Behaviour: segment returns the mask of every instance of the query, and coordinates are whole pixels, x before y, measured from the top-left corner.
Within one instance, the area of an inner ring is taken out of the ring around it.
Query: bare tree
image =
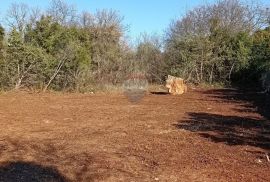
[[[259,1],[253,0],[248,0],[244,3],[241,2],[243,1],[237,0],[223,0],[218,3],[214,6],[213,7],[214,16],[215,16],[222,20],[222,26],[225,27],[229,27],[229,28],[232,32],[247,31],[251,31],[249,32],[255,31],[263,27],[265,23],[265,9],[264,9],[262,4],[259,3]]]
[[[136,60],[139,62],[141,71],[145,72],[148,80],[149,81],[153,83],[162,83],[164,78],[166,74],[166,62],[164,61],[162,51],[161,52],[162,47],[162,43],[158,35],[152,35],[142,34],[137,47],[136,54]]]
[[[67,25],[72,24],[76,21],[77,15],[77,11],[73,5],[71,5],[67,4],[64,0],[51,0],[51,3],[49,8],[47,11],[48,14],[52,17],[54,21],[56,21],[61,24],[63,25]]]
[[[122,62],[121,39],[123,36],[125,28],[122,23],[123,17],[119,16],[118,12],[111,10],[100,10],[95,13],[89,25],[86,27],[88,31],[92,38],[92,60],[95,67],[95,73],[97,80],[102,81],[112,81],[113,77],[119,72],[120,67],[120,62]]]
[[[28,5],[22,3],[18,4],[17,3],[13,3],[10,7],[8,11],[7,10],[6,20],[7,24],[11,29],[15,29],[22,33],[24,32],[29,19],[29,9]]]
[[[82,12],[80,18],[81,16],[80,21],[80,23],[82,27],[86,28],[88,27],[92,27],[94,24],[95,19],[93,15],[88,12]]]
[[[30,9],[30,13],[29,20],[30,25],[36,24],[35,23],[39,20],[40,20],[42,16],[42,10],[38,7],[34,7]]]

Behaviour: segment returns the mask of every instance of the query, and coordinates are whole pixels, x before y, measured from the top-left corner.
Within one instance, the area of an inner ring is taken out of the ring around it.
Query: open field
[[[58,93],[50,94],[4,93],[0,95],[0,182],[23,181],[87,181],[166,181],[170,182],[177,181],[189,182],[194,181],[212,182],[235,181],[255,182],[270,181],[270,164],[267,160],[266,153],[270,152],[270,129],[268,100],[253,93],[242,94],[235,90],[205,90],[197,89],[180,96],[173,96],[159,93],[149,94],[140,102],[132,105],[122,94],[64,94]]]

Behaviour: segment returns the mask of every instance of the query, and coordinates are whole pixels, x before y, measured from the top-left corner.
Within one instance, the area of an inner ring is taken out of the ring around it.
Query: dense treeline
[[[270,47],[269,37],[270,33],[269,28],[269,13],[267,8],[252,4],[246,5],[237,0],[222,0],[213,5],[203,5],[187,13],[183,18],[172,23],[166,38],[166,56],[170,63],[171,73],[181,76],[192,82],[203,83],[201,82],[210,83],[218,82],[220,83],[229,84],[233,81],[242,81],[246,79],[247,73],[255,75],[252,76],[260,76],[259,74],[269,71],[269,66],[270,60],[269,53]]]
[[[107,84],[116,84],[121,83],[126,75],[132,71],[132,67],[134,54],[128,46],[124,39],[124,34],[125,28],[122,22],[122,17],[112,10],[101,10],[93,14],[86,12],[80,14],[71,6],[60,0],[53,0],[47,11],[42,13],[37,9],[29,9],[25,4],[13,4],[8,11],[6,20],[9,26],[5,36],[1,33],[1,71],[0,75],[1,83],[1,87],[5,89],[32,88],[46,90],[49,88],[57,90],[71,90],[84,91],[91,90],[93,85],[98,83]],[[3,32],[3,27],[0,32]]]
[[[12,4],[7,13],[5,27],[0,26],[0,89],[9,89],[30,88],[43,90],[52,89],[57,90],[90,91],[94,86],[107,84],[120,85],[130,73],[138,71],[145,74],[150,83],[162,83],[168,74],[182,77],[191,83],[215,83],[230,84],[234,82],[246,82],[251,80],[269,86],[270,56],[270,17],[268,8],[250,3],[246,5],[238,0],[223,0],[210,5],[202,5],[188,12],[180,19],[173,21],[163,37],[143,35],[135,49],[127,43],[125,34],[128,27],[123,24],[123,17],[111,10],[100,10],[95,13],[79,12],[72,6],[67,4],[62,0],[52,0],[50,6],[46,11],[42,11],[37,8],[31,8],[23,4]]]

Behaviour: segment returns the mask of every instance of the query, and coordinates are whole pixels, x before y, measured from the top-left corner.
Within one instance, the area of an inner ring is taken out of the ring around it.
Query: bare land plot
[[[270,152],[270,126],[266,101],[259,97],[256,101],[251,101],[250,97],[235,90],[205,90],[199,89],[180,96],[173,96],[164,94],[147,94],[143,100],[136,104],[129,103],[123,94],[63,94],[59,93],[51,94],[5,93],[0,95],[0,181],[62,181],[171,181],[202,181],[206,182],[239,181],[270,181],[270,164],[267,160],[265,153]]]

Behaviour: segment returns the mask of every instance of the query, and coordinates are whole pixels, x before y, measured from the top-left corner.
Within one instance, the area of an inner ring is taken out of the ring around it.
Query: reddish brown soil
[[[233,90],[195,90],[181,96],[172,96],[159,93],[149,94],[139,103],[133,104],[128,101],[123,94],[62,94],[58,93],[50,94],[5,93],[0,95],[0,182],[18,181],[22,182],[29,181],[121,181],[166,181],[170,182],[179,181],[195,182],[252,181],[256,182],[265,181],[270,181],[270,164],[267,160],[266,154],[270,148],[269,120],[267,120],[267,103],[262,103],[265,99],[254,101],[246,95]]]

